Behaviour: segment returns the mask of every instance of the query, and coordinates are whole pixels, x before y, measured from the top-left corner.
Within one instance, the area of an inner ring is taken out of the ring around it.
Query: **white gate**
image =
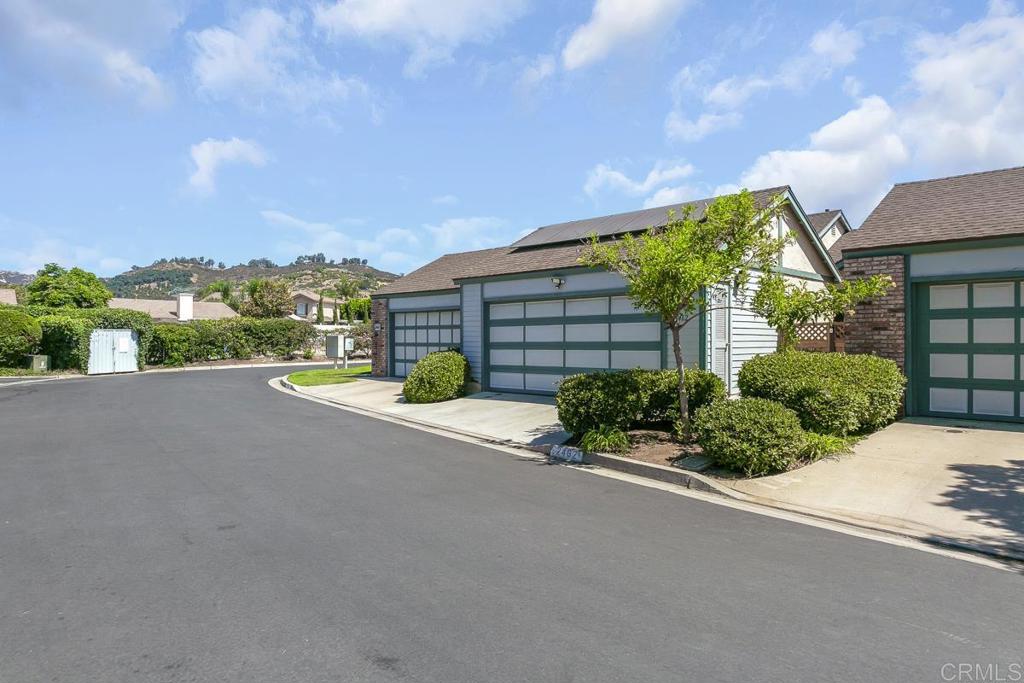
[[[91,332],[90,343],[90,352],[87,375],[132,372],[138,371],[137,355],[138,349],[138,336],[134,331],[125,329],[96,329]]]

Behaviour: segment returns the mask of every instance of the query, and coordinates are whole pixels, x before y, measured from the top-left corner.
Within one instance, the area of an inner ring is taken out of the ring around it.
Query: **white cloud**
[[[982,170],[1024,164],[1024,78],[1024,17],[1010,3],[992,1],[985,17],[948,34],[926,34],[915,40],[911,54],[911,79],[904,89],[908,99],[894,105],[877,95],[863,98],[858,106],[812,133],[805,148],[773,151],[759,157],[741,177],[740,183],[748,188],[790,183],[810,210],[840,205],[855,222],[863,219],[890,186],[898,170],[913,167],[927,169],[925,177]]]
[[[710,84],[705,83],[710,70],[706,62],[685,67],[674,78],[670,88],[674,105],[665,122],[666,137],[675,141],[691,142],[702,139],[713,132],[738,125],[743,118],[739,111],[755,94],[779,88],[795,91],[800,90],[831,76],[836,69],[846,66],[854,61],[864,42],[859,31],[847,28],[837,20],[813,34],[806,49],[786,61],[769,75],[755,74],[743,76],[731,76]],[[690,100],[699,100],[706,109],[693,117],[686,113]]]
[[[65,267],[80,267],[107,276],[122,272],[130,266],[128,260],[106,253],[97,246],[79,244],[62,236],[52,229],[45,229],[0,215],[0,242],[11,247],[0,250],[0,268],[27,273],[34,273],[47,263],[57,263]]]
[[[458,204],[459,200],[457,196],[450,194],[446,194],[433,197],[432,200],[432,204],[449,206]]]
[[[517,84],[521,91],[530,92],[556,73],[557,64],[554,56],[548,54],[544,54],[537,57],[525,67],[521,73]]]
[[[65,84],[103,93],[129,96],[145,106],[163,105],[170,97],[166,83],[142,60],[145,54],[166,40],[183,19],[183,14],[172,0],[140,0],[132,5],[131,11],[110,7],[108,3],[75,3],[34,0],[6,0],[0,3],[0,62],[5,64],[0,97],[16,102],[24,92],[45,84]]]
[[[567,71],[589,66],[604,59],[611,53],[627,45],[649,43],[657,34],[669,30],[680,13],[690,4],[692,0],[595,0],[591,16],[588,22],[577,28],[570,37],[562,53],[562,64]]]
[[[199,91],[215,99],[237,101],[247,106],[259,108],[281,104],[296,112],[316,111],[330,120],[330,108],[354,98],[369,98],[370,87],[360,78],[340,75],[322,67],[304,40],[302,14],[295,10],[286,15],[268,8],[245,11],[227,27],[216,26],[188,34],[193,56],[192,71]]]
[[[642,180],[633,180],[624,173],[613,168],[607,163],[598,164],[589,171],[583,189],[589,196],[594,197],[603,191],[610,190],[633,196],[642,196],[693,174],[694,168],[691,164],[680,162],[670,162],[658,161]]]
[[[661,206],[676,205],[699,198],[701,191],[696,187],[689,185],[682,185],[678,186],[661,188],[652,195],[644,200],[643,208],[652,208]]]
[[[278,245],[279,251],[285,255],[322,252],[331,258],[352,257],[367,258],[372,265],[396,272],[408,272],[445,253],[487,248],[510,242],[509,227],[506,221],[493,217],[450,218],[438,224],[426,224],[415,230],[400,228],[390,228],[374,233],[370,238],[353,235],[341,227],[342,220],[335,224],[308,221],[277,210],[265,210],[260,213],[267,223],[290,231]]]
[[[455,50],[465,43],[482,43],[488,41],[507,25],[521,16],[526,10],[526,0],[338,0],[319,4],[314,9],[315,24],[329,35],[337,38],[354,35],[371,42],[388,38],[406,46],[411,52],[405,67],[406,76],[420,76],[429,67],[450,61]]]
[[[234,137],[224,140],[210,138],[191,146],[190,153],[195,169],[189,178],[189,185],[200,194],[212,194],[216,186],[216,174],[221,165],[242,163],[258,167],[264,166],[267,161],[267,154],[259,144],[251,140],[245,140]]]

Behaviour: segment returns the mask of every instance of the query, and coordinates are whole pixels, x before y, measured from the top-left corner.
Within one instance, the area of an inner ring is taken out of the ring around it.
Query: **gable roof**
[[[527,247],[580,241],[595,233],[600,237],[643,231],[650,227],[660,227],[666,225],[668,212],[671,208],[676,210],[685,205],[693,206],[693,218],[701,219],[707,207],[718,197],[710,197],[702,199],[681,202],[674,204],[611,215],[571,221],[540,227],[511,245],[513,247]],[[770,199],[789,190],[789,185],[751,191],[758,206],[765,206]]]
[[[134,310],[149,314],[155,321],[177,321],[177,300],[112,298],[107,305],[111,308]],[[200,320],[214,320],[237,317],[238,313],[222,302],[199,301],[193,303],[193,319]]]
[[[839,221],[845,232],[849,232],[851,228],[841,209],[827,209],[824,211],[816,213],[808,214],[807,217],[812,227],[820,237],[835,223]]]
[[[11,288],[0,288],[0,304],[17,305],[16,289]]]
[[[843,236],[837,244],[842,253],[858,250],[939,242],[981,239],[1024,234],[1024,167],[1011,168],[935,179],[896,184],[871,213],[860,228]]]
[[[571,225],[567,223],[538,229],[510,246],[444,255],[371,294],[372,298],[429,291],[444,292],[457,290],[460,280],[581,267],[577,261],[585,246],[584,241],[594,230],[583,232],[580,237],[565,241],[565,235],[574,234],[579,225],[574,226],[573,231],[560,231],[547,234],[556,242],[542,242],[536,246],[523,243],[533,235],[545,230]],[[695,217],[701,215],[713,198],[594,219],[570,222],[574,224],[601,224],[604,237],[642,230],[666,223],[668,209],[691,203],[695,205]],[[805,214],[787,185],[751,192],[759,204],[766,205],[770,199],[781,194],[787,196],[799,221]],[[826,266],[835,277],[839,276],[813,228],[807,223],[808,231]],[[613,225],[619,225],[621,229],[615,230]]]
[[[300,296],[313,301],[314,302],[318,302],[320,298],[320,294],[311,290],[305,289],[299,289],[291,291],[291,296],[293,300]],[[323,300],[325,306],[332,306],[336,304],[340,305],[344,302],[342,300],[328,297],[324,297]]]

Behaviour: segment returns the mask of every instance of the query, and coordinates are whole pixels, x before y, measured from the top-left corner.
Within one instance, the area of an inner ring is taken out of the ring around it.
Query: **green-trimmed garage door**
[[[663,347],[659,319],[637,311],[626,296],[583,296],[576,298],[492,302],[486,305],[485,370],[487,388],[542,393],[555,392],[558,381],[568,374],[604,369],[649,368],[656,369],[662,366]]]
[[[391,315],[391,355],[393,359],[392,376],[406,377],[417,361],[428,353],[459,346],[461,342],[461,320],[459,310],[448,309],[410,312],[396,312]]]
[[[981,419],[1024,421],[1024,382],[1022,378],[1022,340],[1024,283],[1020,279],[988,282],[916,284],[915,289],[914,400],[918,414]]]

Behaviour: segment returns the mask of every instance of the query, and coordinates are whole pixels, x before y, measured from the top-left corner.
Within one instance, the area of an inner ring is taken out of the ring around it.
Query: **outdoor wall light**
[[[380,332],[381,330],[381,323],[376,321],[373,325],[373,331],[375,334]]]
[[[561,277],[556,277],[551,278],[552,283],[556,289],[560,289],[565,283],[565,280]]]

